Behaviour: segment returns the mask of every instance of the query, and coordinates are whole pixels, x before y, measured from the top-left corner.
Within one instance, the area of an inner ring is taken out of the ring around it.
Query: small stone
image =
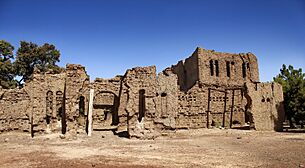
[[[8,142],[9,140],[9,138],[5,138],[4,141],[4,142]]]
[[[65,135],[61,134],[58,136],[62,139],[65,139]]]
[[[299,164],[299,168],[305,168],[305,166],[303,164]]]
[[[237,136],[237,139],[241,139],[243,138],[239,136],[238,138]]]
[[[102,134],[102,138],[105,138],[104,134],[103,136]]]

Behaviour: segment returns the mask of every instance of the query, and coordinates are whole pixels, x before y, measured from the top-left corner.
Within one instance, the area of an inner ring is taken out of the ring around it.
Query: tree
[[[14,57],[13,53],[14,47],[9,43],[3,40],[0,40],[0,86],[6,89],[16,87],[16,80],[14,80],[15,75],[14,75],[15,73],[13,65],[11,61]]]
[[[46,43],[44,45],[40,46],[36,44],[31,42],[21,41],[20,43],[20,47],[17,52],[16,59],[15,63],[14,61],[14,66],[17,73],[16,74],[22,78],[18,81],[19,85],[23,81],[29,80],[34,71],[35,68],[42,73],[52,69],[56,74],[58,72],[62,69],[56,65],[56,62],[59,62],[60,52],[56,49],[54,45]]]
[[[283,88],[284,100],[284,105],[286,113],[287,119],[289,120],[290,126],[290,127],[294,127],[293,124],[292,119],[294,119],[298,124],[301,120],[303,124],[305,120],[305,74],[303,73],[301,68],[296,70],[290,64],[287,69],[286,65],[283,65],[281,71],[280,69],[280,74],[275,77],[274,76],[274,81],[279,83],[281,84]]]

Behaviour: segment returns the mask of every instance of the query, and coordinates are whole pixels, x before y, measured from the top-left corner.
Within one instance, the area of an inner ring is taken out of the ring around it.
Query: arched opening
[[[49,124],[50,124],[53,111],[53,93],[52,91],[48,91],[46,97],[46,123]]]
[[[79,115],[83,117],[85,114],[85,100],[84,96],[80,96],[79,105]]]
[[[93,106],[93,129],[96,130],[104,130],[115,129],[116,127],[119,123],[118,109],[119,105],[119,101],[118,97],[115,93],[111,91],[104,90],[96,93],[94,97]]]
[[[143,89],[139,91],[139,108],[138,121],[141,122],[143,117],[145,116],[145,89],[144,91]]]
[[[167,94],[163,92],[162,94],[161,92],[161,97],[166,97],[167,95]]]
[[[227,77],[230,77],[231,76],[230,67],[230,62],[228,61],[227,60],[226,65]]]
[[[249,123],[249,129],[255,129],[255,125],[252,112],[252,100],[248,93],[246,91],[244,95],[247,101],[245,108],[245,122],[248,123]]]
[[[219,75],[219,65],[218,60],[215,60],[215,64],[216,74],[217,78]]]
[[[80,126],[84,126],[84,127],[86,126],[85,111],[85,98],[84,96],[80,96],[79,99],[79,108],[78,108],[79,110],[78,123]]]
[[[246,78],[246,71],[247,67],[246,69],[246,63],[243,63],[242,66],[242,72],[243,78]]]
[[[56,115],[57,121],[61,121],[62,117],[62,113],[63,107],[62,109],[63,99],[63,93],[61,91],[57,91],[56,94]]]
[[[165,92],[161,93],[161,112],[162,116],[167,114],[167,93],[163,93]]]
[[[214,74],[213,60],[211,60],[209,61],[210,65],[210,75],[213,76]]]

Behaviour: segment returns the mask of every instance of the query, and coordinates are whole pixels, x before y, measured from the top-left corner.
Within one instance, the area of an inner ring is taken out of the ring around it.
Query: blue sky
[[[235,53],[244,52],[252,52],[258,57],[261,81],[270,81],[278,73],[282,64],[290,64],[297,68],[302,68],[305,72],[305,0],[111,0],[89,1],[63,0],[0,0],[0,38],[10,42],[18,49],[20,39],[40,44],[47,42],[55,45],[61,51],[61,61],[59,65],[64,66],[68,63],[76,63],[84,65],[92,81],[96,77],[111,78],[118,74],[124,74],[127,69],[138,66],[156,65],[158,72],[189,56],[197,46],[218,51]]]

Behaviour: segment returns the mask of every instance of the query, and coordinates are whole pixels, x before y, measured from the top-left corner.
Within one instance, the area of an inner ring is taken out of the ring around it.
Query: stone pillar
[[[94,89],[90,89],[89,103],[88,118],[88,123],[89,121],[88,126],[88,136],[91,136],[92,130],[92,115],[93,103],[94,93]]]

